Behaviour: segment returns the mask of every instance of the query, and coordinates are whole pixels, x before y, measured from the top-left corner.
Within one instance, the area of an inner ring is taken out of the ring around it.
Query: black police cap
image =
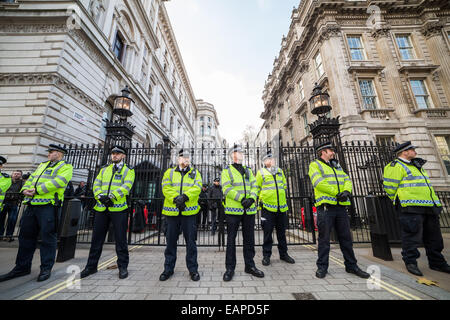
[[[266,154],[262,157],[262,161],[266,161],[264,160],[269,159],[273,158],[273,154],[272,154],[271,150],[268,150]]]
[[[7,163],[7,159],[2,156],[0,156],[0,165],[2,165],[6,163]]]
[[[113,146],[113,149],[112,147],[111,153],[119,153],[126,154],[126,149],[124,147],[116,145],[117,146]]]
[[[181,157],[186,158],[190,158],[191,156],[191,152],[190,154],[189,150],[185,149],[180,149],[178,153],[178,156]]]
[[[220,178],[216,178],[215,177],[214,182],[220,182]]]
[[[56,151],[60,152],[64,154],[67,154],[68,151],[65,148],[58,145],[52,144],[50,144],[48,150],[47,150],[48,152],[52,151]]]
[[[413,145],[412,145],[411,141],[407,141],[407,142],[400,144],[395,148],[394,148],[393,152],[397,154],[404,151],[411,149],[414,149],[418,147]]]
[[[327,141],[328,142],[325,142],[317,146],[315,149],[316,152],[326,149],[333,149],[334,151],[334,147],[331,142]]]

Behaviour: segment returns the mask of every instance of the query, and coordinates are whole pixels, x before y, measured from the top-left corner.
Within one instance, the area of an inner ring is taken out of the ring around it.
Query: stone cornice
[[[103,111],[104,107],[98,103],[88,95],[58,73],[24,73],[4,74],[0,73],[0,86],[14,86],[37,85],[51,85],[56,87],[69,94],[73,97],[81,102],[95,112],[99,113]]]

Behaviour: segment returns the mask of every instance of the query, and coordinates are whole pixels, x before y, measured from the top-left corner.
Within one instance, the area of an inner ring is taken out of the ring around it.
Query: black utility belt
[[[345,208],[349,206],[341,205],[325,204],[321,204],[323,205],[318,206],[317,209],[324,210],[335,208]]]

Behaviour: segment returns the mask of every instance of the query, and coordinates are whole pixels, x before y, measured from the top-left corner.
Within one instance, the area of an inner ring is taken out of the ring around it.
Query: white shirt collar
[[[401,157],[398,157],[399,159],[407,163],[409,163],[411,162]]]

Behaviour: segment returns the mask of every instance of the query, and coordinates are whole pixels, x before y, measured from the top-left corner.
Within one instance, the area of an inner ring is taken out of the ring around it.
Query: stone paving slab
[[[330,259],[329,274],[323,279],[315,278],[317,252],[309,248],[296,246],[289,250],[291,256],[296,260],[296,264],[290,265],[273,256],[269,266],[261,266],[262,255],[259,247],[255,257],[256,266],[266,273],[264,278],[257,278],[244,272],[244,266],[242,248],[237,248],[237,265],[234,278],[231,282],[223,282],[222,277],[224,272],[225,253],[214,248],[199,248],[198,260],[199,260],[201,280],[197,282],[191,281],[185,263],[185,247],[180,247],[178,251],[178,262],[173,276],[168,280],[163,282],[159,281],[159,276],[164,267],[164,247],[142,247],[130,252],[129,278],[122,280],[118,279],[118,270],[103,270],[80,281],[79,288],[68,288],[61,286],[58,292],[49,291],[46,299],[53,300],[228,300],[295,300],[294,293],[312,294],[315,299],[324,300],[399,300],[405,298],[405,292],[421,299],[431,300],[435,299],[450,300],[450,292],[437,287],[428,287],[418,284],[415,277],[379,264],[383,282],[395,287],[395,294],[383,288],[370,289],[366,280],[347,273],[339,261],[344,260],[338,247],[332,246],[331,255],[339,260]],[[0,283],[0,299],[27,299],[64,282],[68,276],[65,272],[66,265],[62,265],[53,272],[50,282],[37,283],[34,277],[23,279],[13,289],[9,283]],[[358,255],[355,249],[359,266],[364,270],[375,263]],[[87,260],[81,258],[71,260],[70,265],[77,265],[82,269]],[[113,258],[115,253],[107,248],[101,262]],[[87,253],[81,252],[80,257],[86,257]],[[403,298],[397,294],[403,292]],[[79,251],[87,250],[80,247]]]

